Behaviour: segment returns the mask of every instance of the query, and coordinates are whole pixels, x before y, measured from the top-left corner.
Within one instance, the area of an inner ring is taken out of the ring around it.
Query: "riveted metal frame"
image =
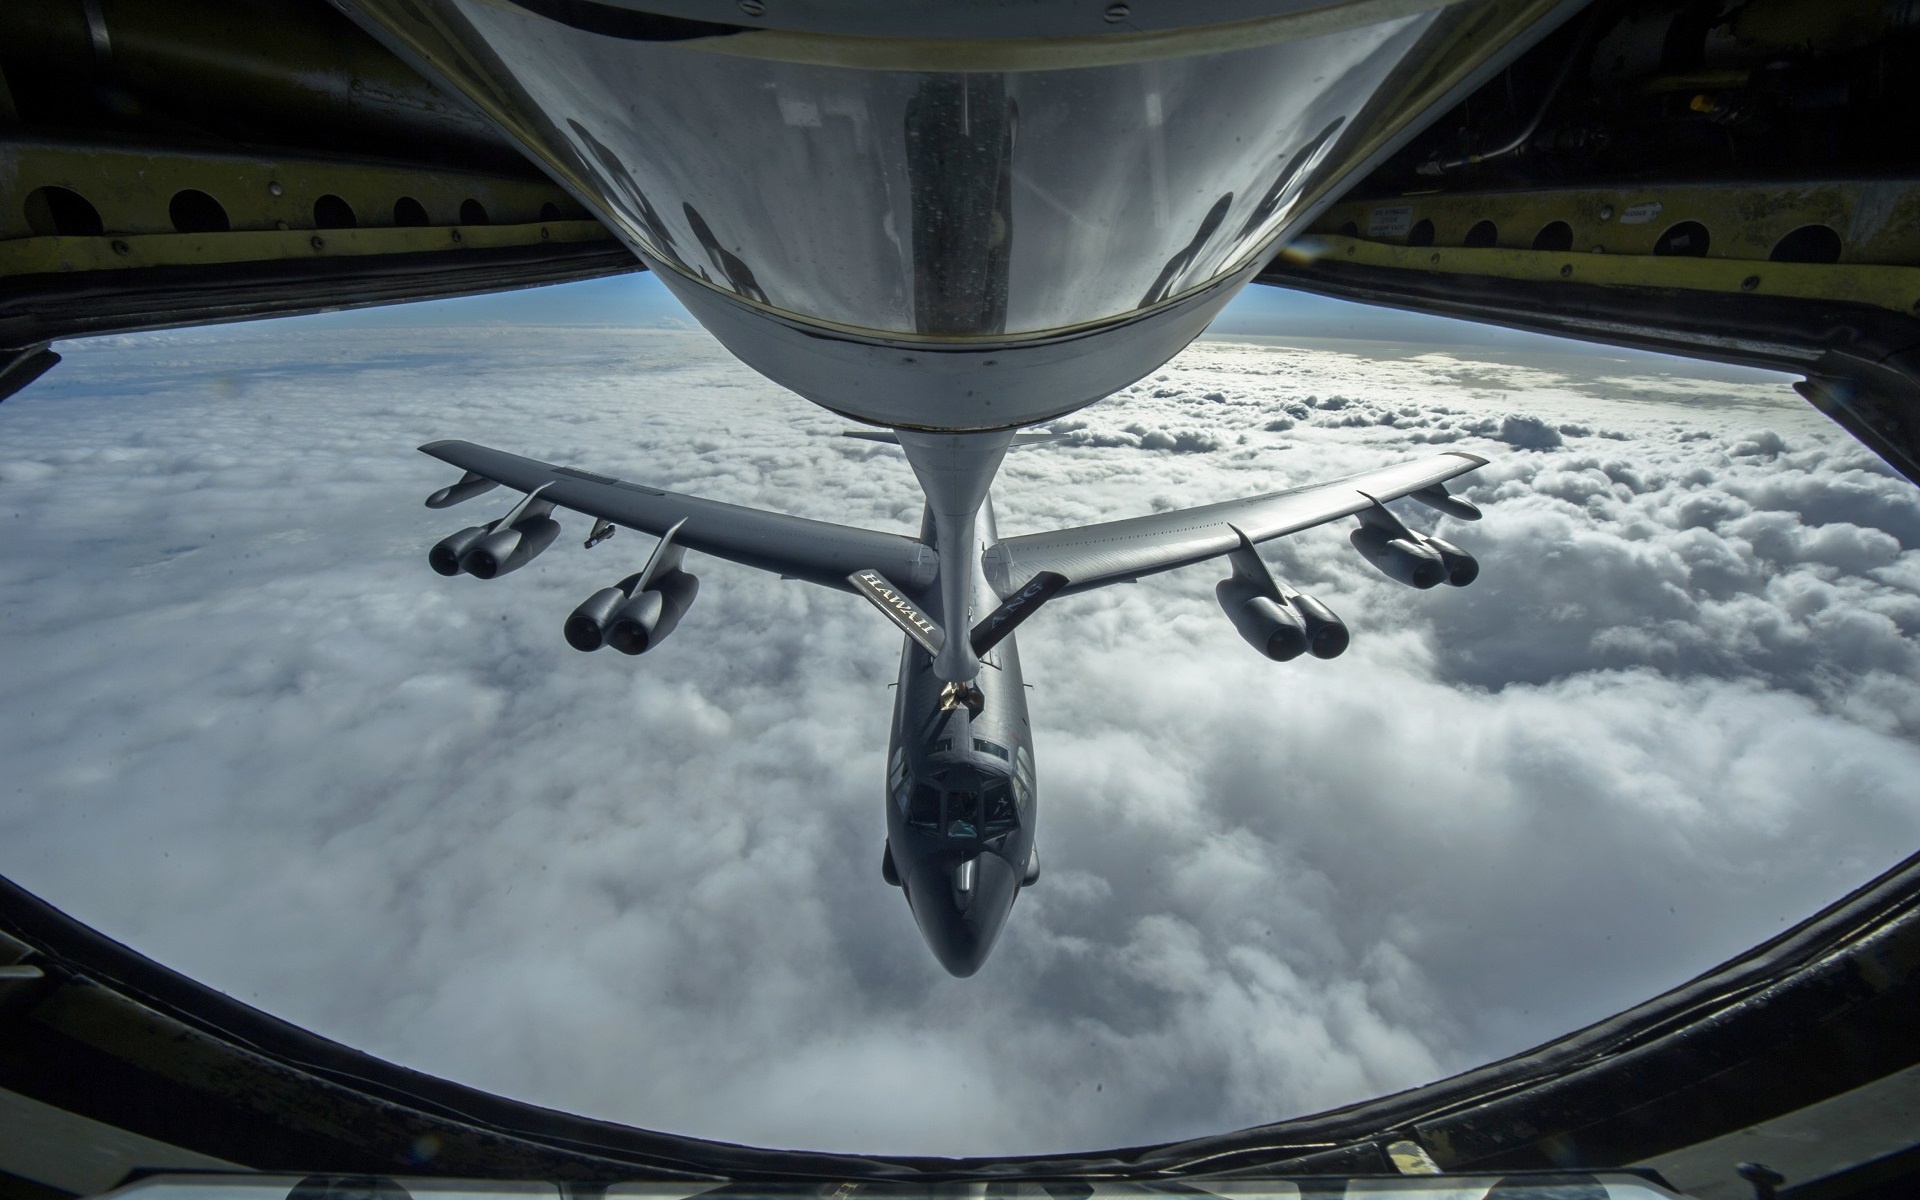
[[[229,264],[318,257],[365,256],[581,243],[611,243],[611,237],[597,221],[579,220],[513,225],[501,225],[284,231],[132,235],[124,237],[41,237],[0,243],[0,278],[76,272],[124,270],[151,267]]]
[[[463,226],[462,208],[472,202],[485,209],[490,226],[551,224],[553,235],[576,241],[583,232],[559,233],[561,226],[598,225],[566,192],[544,180],[451,170],[426,170],[406,164],[313,158],[226,155],[174,149],[31,141],[0,144],[0,276],[32,272],[40,264],[33,254],[16,248],[21,241],[44,241],[54,230],[33,227],[26,198],[43,186],[63,187],[83,197],[101,217],[104,235],[127,240],[180,235],[169,212],[174,195],[189,188],[212,196],[224,209],[232,232],[199,234],[207,261],[234,261],[235,251],[221,249],[221,238],[250,233],[317,231],[330,238],[382,230],[413,237],[376,238],[371,242],[391,251],[441,248],[447,240],[446,228]],[[353,227],[319,229],[315,204],[328,195],[346,202],[353,214]],[[241,256],[294,255],[311,250],[308,238],[256,240]],[[395,205],[406,197],[425,210],[426,226],[396,225]],[[142,242],[165,257],[143,263],[187,261],[195,252],[182,243]],[[99,270],[131,265],[124,250],[93,263]]]
[[[1398,271],[1463,275],[1505,280],[1621,287],[1653,287],[1735,295],[1758,294],[1867,305],[1903,313],[1920,312],[1920,267],[1793,263],[1714,258],[1447,247],[1415,247],[1334,236],[1308,236],[1289,245],[1279,262],[1309,264],[1327,260]]]
[[[543,179],[333,157],[226,154],[170,147],[22,140],[0,143],[0,347],[21,347],[60,338],[374,305],[560,282],[640,270],[644,266],[562,189]],[[34,227],[27,200],[41,187],[63,187],[82,197],[100,217],[101,234],[76,236]],[[173,196],[189,188],[218,200],[231,227],[226,231],[178,232],[169,213]],[[338,197],[353,210],[353,227],[318,228],[315,203],[325,196]],[[427,225],[396,225],[395,203],[405,196],[422,206]],[[465,222],[470,200],[485,209],[487,224]]]
[[[1710,235],[1706,259],[1766,262],[1783,237],[1802,227],[1820,224],[1834,231],[1841,244],[1839,263],[1920,266],[1920,180],[1890,179],[1726,184],[1637,185],[1488,192],[1456,192],[1344,201],[1323,212],[1310,233],[1360,238],[1388,245],[1407,246],[1409,229],[1430,221],[1432,248],[1463,248],[1469,231],[1484,220],[1495,225],[1499,237],[1491,249],[1530,250],[1542,229],[1555,222],[1566,222],[1571,232],[1571,252],[1652,257],[1662,235],[1679,223],[1698,222]],[[1383,233],[1381,215],[1391,212],[1396,233]],[[1682,262],[1686,256],[1672,255],[1667,261]]]

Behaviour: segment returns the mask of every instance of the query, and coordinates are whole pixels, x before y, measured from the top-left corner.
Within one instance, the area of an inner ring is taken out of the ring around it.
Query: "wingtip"
[[[1490,461],[1488,458],[1469,452],[1455,450],[1446,452],[1469,461],[1476,467],[1487,465]]]
[[[485,449],[475,444],[459,439],[440,439],[420,445],[417,449],[421,452],[445,461],[454,462],[453,456],[469,451]]]

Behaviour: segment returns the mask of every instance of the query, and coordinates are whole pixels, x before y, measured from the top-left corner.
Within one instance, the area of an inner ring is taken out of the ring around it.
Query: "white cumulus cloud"
[[[0,654],[10,669],[0,704],[0,871],[149,955],[291,1020],[405,1064],[528,1100],[673,1131],[786,1145],[928,1153],[1007,1153],[1143,1143],[1271,1120],[1418,1083],[1533,1044],[1650,996],[1794,921],[1904,856],[1920,836],[1920,495],[1770,378],[1589,351],[1497,345],[1481,361],[1353,343],[1202,342],[1139,385],[1063,423],[1055,443],[1010,454],[995,496],[1003,533],[1222,500],[1458,447],[1494,460],[1463,488],[1487,513],[1473,525],[1407,507],[1406,518],[1474,551],[1484,571],[1472,588],[1411,592],[1376,575],[1330,527],[1267,548],[1276,571],[1347,618],[1354,646],[1340,661],[1272,665],[1241,644],[1212,601],[1212,566],[1057,601],[1021,630],[1039,752],[1042,883],[1021,898],[995,956],[975,979],[947,978],[880,874],[883,751],[899,637],[857,601],[693,556],[702,596],[673,638],[644,659],[574,653],[558,635],[571,606],[641,562],[649,540],[629,532],[583,555],[581,521],[539,562],[494,583],[433,576],[423,553],[442,534],[503,508],[496,494],[449,515],[419,505],[449,474],[412,447],[453,436],[733,502],[909,532],[919,496],[897,450],[837,437],[844,425],[751,374],[696,330],[341,328],[280,324],[72,344],[62,368],[0,408]]]

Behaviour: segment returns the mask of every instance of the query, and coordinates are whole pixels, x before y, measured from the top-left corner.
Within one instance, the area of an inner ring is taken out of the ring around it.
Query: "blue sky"
[[[325,315],[319,320],[339,327],[456,326],[502,322],[518,325],[598,326],[695,324],[691,316],[650,271],[635,274],[525,290]],[[1517,340],[1522,336],[1469,323],[1377,308],[1265,286],[1252,286],[1235,299],[1215,322],[1215,332],[1265,334],[1295,333],[1314,337],[1405,338],[1469,344]]]
[[[1600,357],[1662,372],[1746,382],[1787,379],[1765,372],[1636,351],[1609,348],[1470,322],[1360,304],[1257,284],[1235,298],[1209,328],[1208,336],[1368,342],[1439,348],[1466,355]],[[697,322],[650,271],[628,275],[478,296],[290,318],[314,329],[466,328],[502,325],[521,327],[697,327]]]
[[[695,325],[694,319],[650,272],[517,291],[330,314],[307,319],[327,327],[367,328],[472,326],[498,322],[516,325],[619,326]],[[1212,333],[1408,341],[1456,346],[1539,344],[1538,337],[1472,323],[1372,307],[1304,293],[1258,285],[1247,288],[1214,322]]]
[[[653,325],[677,321],[692,325],[694,320],[650,272],[515,291],[328,314],[306,319],[326,326],[343,328],[413,326],[465,326],[498,322],[522,325],[594,326]]]

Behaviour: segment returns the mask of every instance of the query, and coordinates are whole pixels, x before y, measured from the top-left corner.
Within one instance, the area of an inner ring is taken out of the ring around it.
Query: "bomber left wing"
[[[984,564],[989,581],[1001,596],[1014,595],[1044,573],[1065,578],[1056,590],[1064,595],[1230,555],[1245,542],[1255,544],[1350,516],[1360,516],[1364,527],[1381,530],[1389,541],[1409,535],[1380,502],[1408,496],[1452,515],[1475,520],[1477,509],[1445,491],[1445,482],[1486,464],[1487,459],[1463,452],[1451,452],[1313,485],[1207,505],[1074,528],[1006,538],[987,551]]]
[[[970,631],[970,643],[982,655],[1050,598],[1225,556],[1233,572],[1215,587],[1220,606],[1244,640],[1271,659],[1285,661],[1304,653],[1331,659],[1345,651],[1350,637],[1346,626],[1327,606],[1275,579],[1253,547],[1257,543],[1351,516],[1361,523],[1350,536],[1356,550],[1391,578],[1421,589],[1443,582],[1464,587],[1479,574],[1474,558],[1449,542],[1409,530],[1383,503],[1406,496],[1461,519],[1478,519],[1478,508],[1446,491],[1445,482],[1485,464],[1477,455],[1451,452],[1318,484],[1176,511],[1005,539],[985,552],[982,567],[1003,603]]]
[[[932,550],[910,537],[812,520],[680,494],[568,467],[560,466],[463,441],[445,440],[420,446],[423,452],[469,472],[469,480],[444,491],[474,495],[490,481],[528,494],[527,501],[572,510],[608,523],[659,536],[673,532],[673,544],[744,565],[840,590],[859,592],[848,577],[858,571],[876,571],[905,586],[918,587],[932,581],[936,566]]]

